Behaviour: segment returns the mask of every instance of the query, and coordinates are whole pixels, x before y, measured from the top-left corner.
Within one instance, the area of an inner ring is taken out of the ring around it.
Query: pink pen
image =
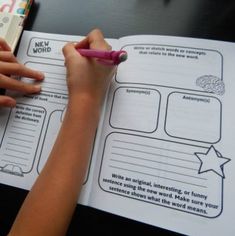
[[[107,65],[117,65],[126,60],[127,60],[127,52],[122,50],[120,51],[106,51],[91,49],[77,49],[78,52],[83,56],[88,57],[97,58],[99,62],[100,62]]]

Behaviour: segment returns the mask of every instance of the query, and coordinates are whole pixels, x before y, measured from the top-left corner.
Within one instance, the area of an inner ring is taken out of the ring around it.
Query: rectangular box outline
[[[35,151],[34,157],[32,163],[32,164],[29,171],[23,172],[21,173],[26,174],[27,174],[31,172],[34,166],[37,154],[40,141],[41,140],[42,132],[44,125],[47,113],[46,109],[43,107],[35,105],[32,105],[24,103],[17,103],[19,106],[19,104],[21,105],[25,105],[29,106],[34,107],[42,108],[45,112],[44,118],[42,123],[42,127],[40,132],[39,137],[37,141],[37,145]],[[4,129],[4,134],[2,138],[3,141],[5,134],[10,118],[10,114],[11,116],[12,110],[15,108],[12,108],[9,115],[8,120],[6,124],[5,131]],[[2,142],[1,140],[1,144],[0,148],[2,146]],[[10,172],[9,174],[11,174]]]
[[[112,102],[110,112],[109,120],[109,124],[112,128],[117,129],[132,131],[143,133],[152,133],[156,132],[157,128],[158,128],[160,112],[161,102],[161,94],[159,90],[150,88],[136,87],[121,86],[116,89],[115,90],[113,94]],[[147,132],[142,131],[138,130],[128,129],[116,127],[111,125],[111,117],[113,108],[115,93],[116,95],[117,90],[121,89],[119,88],[132,88],[136,89],[151,90],[156,91],[159,95],[159,100],[158,113],[157,118],[156,127],[153,131]]]
[[[202,143],[213,144],[217,143],[221,140],[222,126],[222,104],[221,102],[218,98],[211,96],[196,94],[187,93],[172,91],[174,92],[169,93],[167,97],[166,108],[165,117],[164,126],[164,130],[166,134],[170,137],[180,139],[181,141],[181,139],[189,141],[202,142]],[[183,94],[198,96],[206,97],[210,97],[215,99],[219,101],[220,105],[220,127],[219,129],[220,135],[217,141],[213,142],[208,142],[200,140],[192,139],[183,138],[178,136],[174,136],[169,134],[166,129],[167,118],[168,104],[169,96],[174,93]]]
[[[135,198],[117,193],[116,193],[103,189],[100,182],[102,168],[102,164],[104,159],[104,156],[106,145],[107,140],[109,136],[115,133],[118,134],[133,136],[141,137],[143,138],[154,139],[167,142],[180,144],[182,145],[198,147],[203,148],[209,149],[206,147],[200,146],[187,144],[178,142],[161,139],[160,139],[149,137],[138,135],[125,133],[117,132],[112,132],[107,135],[106,135],[103,149],[102,153],[102,157],[101,161],[98,178],[98,184],[101,190],[107,193],[110,193],[115,195],[119,195],[119,196],[128,198],[143,202],[155,205],[162,207],[166,207],[166,208],[175,210],[186,213],[202,217],[210,219],[214,219],[218,217],[222,214],[223,210],[223,201],[224,183],[224,178],[221,178],[221,209],[218,215],[211,217],[186,211],[180,209],[174,208],[151,202]]]
[[[186,48],[199,50],[206,51],[210,51],[218,53],[221,57],[221,81],[223,81],[223,61],[224,61],[222,53],[217,50],[210,49],[198,48],[192,47],[176,46],[178,45],[153,44],[145,43],[147,44],[141,43],[139,44],[127,44],[122,47],[121,50],[125,50],[126,47],[135,46],[135,45],[154,46],[164,46],[171,47]],[[118,70],[115,76],[115,81],[119,84],[133,84],[142,85],[155,86],[168,88],[177,89],[186,90],[190,91],[199,92],[210,93],[210,92],[202,90],[191,89],[189,88],[184,88],[168,86],[157,84],[140,83],[128,82],[121,82],[117,80]]]

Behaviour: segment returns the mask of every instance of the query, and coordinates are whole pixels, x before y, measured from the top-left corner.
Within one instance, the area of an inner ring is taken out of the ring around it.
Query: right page
[[[115,81],[111,84],[100,141],[97,168],[94,177],[93,190],[90,200],[90,205],[97,208],[143,222],[189,235],[235,235],[234,215],[235,209],[235,164],[234,159],[235,125],[235,59],[235,44],[209,40],[160,36],[132,36],[120,39],[120,49],[128,51],[128,60],[119,66],[116,74]]]

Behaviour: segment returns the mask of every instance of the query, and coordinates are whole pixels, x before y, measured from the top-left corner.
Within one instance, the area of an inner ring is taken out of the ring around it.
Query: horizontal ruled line
[[[177,182],[185,184],[199,187],[203,188],[207,188],[207,186],[195,184],[190,183],[182,181],[179,181],[177,180],[164,177],[150,174],[144,172],[136,171],[124,168],[119,167],[117,166],[109,165],[110,168],[114,168],[116,169],[123,170],[131,172],[140,174],[149,176],[153,177],[157,177],[157,178],[169,180],[175,182]]]

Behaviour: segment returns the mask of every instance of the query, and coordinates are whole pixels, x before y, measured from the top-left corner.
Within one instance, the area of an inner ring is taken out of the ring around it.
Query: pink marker
[[[127,60],[127,52],[122,50],[120,51],[106,51],[91,49],[77,49],[78,52],[83,56],[88,57],[97,58],[99,62],[100,62],[107,65],[117,65],[126,60]]]

